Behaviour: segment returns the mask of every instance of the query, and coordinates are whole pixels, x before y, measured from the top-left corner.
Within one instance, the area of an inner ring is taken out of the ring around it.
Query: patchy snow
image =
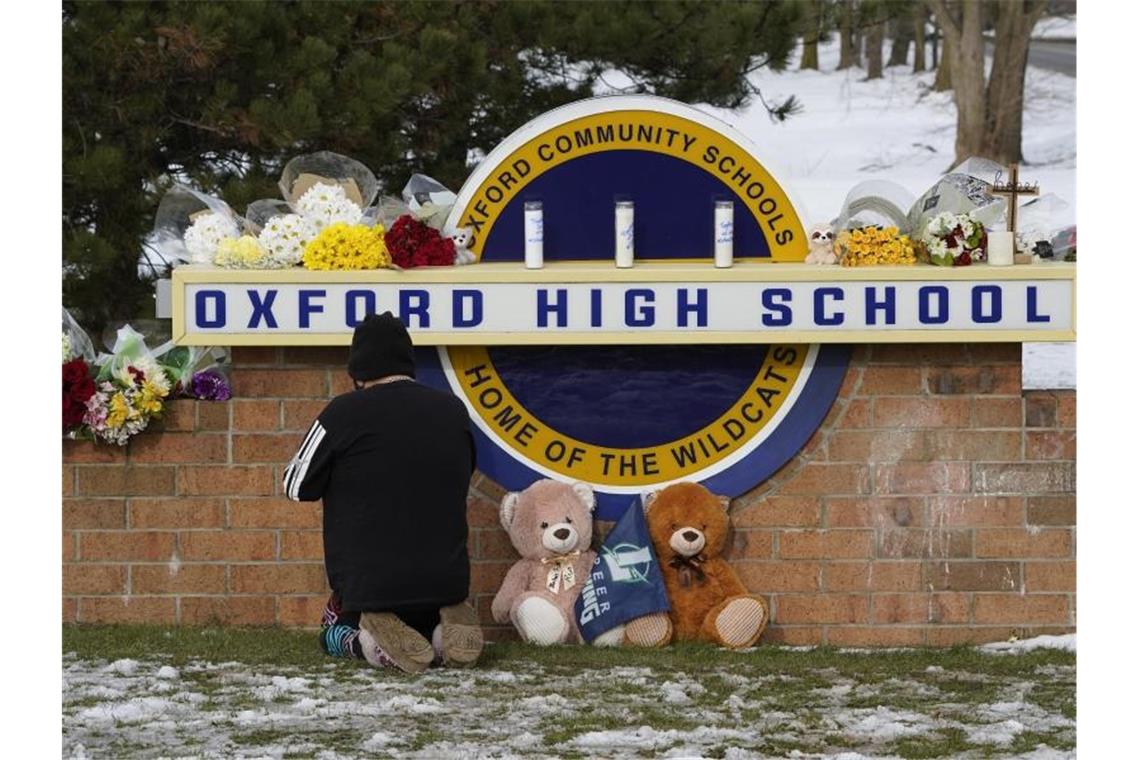
[[[1036,389],[1048,390],[1053,389],[1076,389],[1076,343],[1022,343],[1022,385],[1025,390]]]
[[[1061,635],[1043,635],[1027,639],[991,643],[980,645],[978,649],[991,653],[1022,653],[1040,649],[1058,649],[1076,653],[1076,633]]]
[[[1031,35],[1035,39],[1070,40],[1075,40],[1077,35],[1077,22],[1075,16],[1050,16],[1041,19],[1036,24]]]

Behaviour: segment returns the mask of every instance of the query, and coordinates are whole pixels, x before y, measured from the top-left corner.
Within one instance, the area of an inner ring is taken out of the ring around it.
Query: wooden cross
[[[1027,195],[1035,196],[1039,194],[1039,189],[1037,185],[1019,184],[1018,179],[1018,163],[1013,163],[1008,166],[1009,174],[1009,181],[1003,184],[996,183],[989,185],[989,193],[995,196],[999,195],[1008,196],[1007,207],[1007,229],[1015,234],[1016,240],[1016,219],[1018,204],[1018,196]]]

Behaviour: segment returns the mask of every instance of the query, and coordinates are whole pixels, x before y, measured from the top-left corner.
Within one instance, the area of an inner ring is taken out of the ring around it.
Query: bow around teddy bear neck
[[[701,569],[700,565],[708,560],[706,556],[699,554],[692,556],[687,556],[675,554],[669,563],[670,567],[678,569],[678,574],[682,587],[689,587],[695,577],[698,584],[704,584],[706,577],[705,572]]]
[[[540,558],[540,563],[544,566],[550,565],[546,580],[546,589],[552,593],[558,593],[560,589],[569,589],[576,584],[576,576],[574,568],[574,562],[581,555],[581,551],[576,550],[569,553],[555,556]]]

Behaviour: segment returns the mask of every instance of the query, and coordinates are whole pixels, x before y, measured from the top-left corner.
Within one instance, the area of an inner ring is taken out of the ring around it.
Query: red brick
[[[297,502],[282,498],[230,498],[229,503],[229,526],[233,528],[288,528],[313,529],[322,527],[322,507],[320,502]]]
[[[908,527],[921,527],[925,524],[923,499],[915,497],[903,496],[901,497],[878,497],[860,498],[838,497],[825,499],[826,509],[826,524],[830,528],[870,527],[881,528]]]
[[[131,462],[141,464],[198,463],[210,463],[225,462],[227,455],[227,437],[219,434],[165,433],[160,435],[148,436],[137,436],[129,445]]]
[[[233,381],[233,392],[236,397],[263,397],[272,398],[295,397],[328,397],[328,371],[321,369],[279,369],[235,371]]]
[[[892,529],[879,533],[878,556],[885,559],[918,558],[955,558],[972,556],[972,541],[971,530],[927,528],[910,530],[904,529]]]
[[[248,400],[242,399],[233,401],[233,418],[232,429],[236,431],[274,431],[281,428],[281,402],[276,400]]]
[[[1065,496],[1032,496],[1027,499],[1027,522],[1031,525],[1042,525],[1071,526],[1076,524],[1076,510],[1075,497],[1071,495]]]
[[[63,565],[63,581],[62,586],[64,595],[123,594],[126,590],[127,575],[125,566],[121,564],[75,564],[69,563]]]
[[[276,623],[275,600],[273,596],[182,596],[180,600],[180,622],[184,625],[209,626],[238,625],[271,625]]]
[[[741,561],[732,565],[741,581],[752,593],[763,594],[794,591],[805,592],[817,592],[822,589],[820,579],[822,565],[818,562],[772,561]]]
[[[467,501],[467,516],[468,524],[472,527],[487,527],[500,525],[499,510],[498,505],[483,498],[469,497]]]
[[[859,396],[906,395],[918,394],[922,392],[922,369],[918,366],[869,366],[864,369],[861,385],[859,391]]]
[[[494,594],[498,591],[507,573],[514,563],[513,561],[481,561],[470,563],[470,585],[472,594],[487,593]]]
[[[828,457],[829,461],[864,462],[893,462],[909,460],[926,460],[930,458],[927,453],[926,440],[922,431],[881,430],[879,431],[836,431],[828,441]]]
[[[1025,435],[1025,442],[1026,460],[1076,460],[1076,436],[1075,431],[1069,430],[1064,431],[1056,430],[1028,430]]]
[[[79,556],[82,561],[104,560],[168,561],[175,553],[174,534],[169,532],[143,531],[95,531],[80,533]]]
[[[179,540],[180,556],[183,561],[211,561],[228,560],[248,562],[253,561],[273,560],[276,556],[276,533],[268,531],[252,531],[212,530],[210,531],[190,531],[182,533]]]
[[[235,593],[327,594],[328,590],[324,565],[320,563],[288,563],[284,564],[247,564],[230,566],[230,576],[231,591]]]
[[[844,562],[829,562],[824,565],[824,589],[830,592],[842,591],[853,592],[886,591],[918,591],[922,589],[921,578],[922,568],[920,562],[910,561],[894,561]]]
[[[1021,435],[1019,431],[940,430],[925,432],[929,459],[937,461],[956,460],[985,461],[1017,461],[1022,459],[1021,452],[1022,448]]]
[[[1076,394],[1072,391],[1057,393],[1057,423],[1060,428],[1065,429],[1074,429],[1076,426]]]
[[[334,368],[330,373],[330,396],[336,396],[351,392],[354,388],[354,383],[344,370],[338,371]]]
[[[977,365],[996,364],[1012,364],[1020,366],[1022,358],[1021,344],[1013,343],[994,342],[996,343],[965,343],[970,362]]]
[[[474,491],[492,505],[495,510],[498,510],[507,491],[507,490],[494,481],[477,472],[472,475],[471,487]]]
[[[153,594],[192,593],[199,594],[222,593],[226,590],[225,566],[218,564],[182,564],[169,563],[156,565],[131,565],[131,589],[133,594]]]
[[[761,635],[759,644],[774,644],[788,646],[818,646],[823,644],[823,629],[818,626],[791,626],[769,625]]]
[[[1051,591],[1056,592],[1076,592],[1076,561],[1067,560],[1065,561],[1032,561],[1024,563],[1025,581],[1025,592],[1031,592]]]
[[[314,365],[326,365],[343,369],[347,367],[349,352],[349,346],[288,346],[283,348],[283,363],[287,365],[303,364]]]
[[[285,400],[281,402],[283,413],[283,430],[290,431],[308,431],[328,402],[324,399],[316,400]]]
[[[1057,426],[1057,398],[1049,392],[1030,392],[1025,395],[1025,426],[1033,428],[1051,428]]]
[[[871,556],[872,548],[872,530],[848,530],[788,530],[780,532],[778,542],[780,559],[826,559],[867,558]]]
[[[232,454],[234,463],[276,463],[287,464],[296,453],[305,436],[292,433],[278,434],[236,434],[232,435]]]
[[[280,363],[280,349],[273,347],[262,347],[242,346],[231,348],[231,363],[236,367],[259,365],[275,365]]]
[[[851,362],[845,375],[839,391],[838,396],[845,399],[851,397],[855,390],[862,381],[864,369],[859,361],[852,355]]]
[[[323,537],[321,531],[307,530],[303,531],[289,530],[281,532],[281,542],[280,559],[285,560],[323,560]]]
[[[1000,493],[1023,494],[1066,492],[1075,491],[1075,468],[1072,462],[1060,463],[1042,463],[1002,464],[978,463],[974,468],[974,491],[978,493]]]
[[[474,557],[481,560],[502,560],[517,559],[519,555],[512,543],[507,533],[500,528],[481,528],[472,530],[468,545],[475,548]]]
[[[871,362],[875,364],[900,364],[925,366],[930,365],[958,365],[970,363],[966,343],[933,343],[911,344],[880,343],[872,345]]]
[[[731,561],[746,559],[766,559],[772,557],[773,543],[772,531],[746,529],[731,532],[723,555]]]
[[[935,591],[1019,591],[1022,580],[1020,562],[971,561],[952,560],[950,561],[934,561],[923,564],[923,585],[925,589]]]
[[[261,466],[187,466],[179,469],[178,490],[179,495],[273,495],[275,483],[274,471],[271,467]]]
[[[62,527],[69,530],[80,529],[124,529],[126,525],[126,501],[121,499],[67,499],[63,501],[62,516]]]
[[[827,645],[849,647],[904,647],[919,646],[925,643],[925,629],[917,627],[845,626],[835,626],[827,629]]]
[[[195,428],[196,410],[196,401],[189,399],[177,399],[165,402],[161,420],[161,429],[168,432],[173,431],[180,431],[189,432]]]
[[[1032,624],[1069,625],[1068,597],[1064,595],[1034,594],[976,594],[975,599],[974,618],[977,623]]]
[[[167,466],[149,466],[91,465],[78,467],[78,493],[85,495],[130,496],[135,495],[174,495],[175,468]]]
[[[906,462],[894,464],[876,464],[873,469],[875,493],[908,494],[959,493],[969,491],[971,479],[969,462],[933,462],[925,463]]]
[[[981,558],[999,558],[1018,559],[1040,557],[1072,557],[1072,531],[1068,529],[994,529],[979,529],[976,533],[976,557]]]
[[[80,597],[77,618],[81,623],[135,623],[174,624],[176,615],[176,603],[174,597],[157,597],[123,596],[99,597]]]
[[[780,594],[777,599],[774,621],[778,624],[814,623],[819,624],[868,623],[869,605],[867,595],[826,594]]]
[[[1020,364],[1008,366],[982,366],[939,368],[929,368],[927,374],[926,392],[933,394],[1010,395],[1018,395],[1021,391],[1021,371]]]
[[[873,422],[875,427],[886,428],[929,428],[942,427],[961,428],[967,426],[970,418],[970,398],[910,397],[879,397],[874,400]]]
[[[69,497],[75,495],[76,467],[69,465],[62,466],[62,486],[61,491],[63,497]]]
[[[934,526],[962,527],[983,526],[1020,526],[1025,524],[1025,501],[1022,497],[1000,496],[934,496],[929,499],[929,522]]]
[[[70,463],[90,464],[94,463],[101,464],[126,463],[125,449],[116,445],[91,441],[65,440],[63,442],[63,462]]]
[[[876,594],[872,596],[872,621],[877,624],[919,623],[926,624],[963,623],[969,621],[970,611],[970,600],[968,594],[958,593],[943,593],[941,594]]]
[[[198,403],[196,430],[203,431],[229,431],[231,427],[231,402],[204,401]]]
[[[982,428],[1021,428],[1023,413],[1021,397],[978,397],[973,399],[973,427]]]
[[[847,403],[845,411],[837,426],[842,429],[865,429],[871,427],[872,411],[872,399],[853,399]]]
[[[730,517],[734,528],[769,527],[819,527],[821,510],[818,498],[811,497],[771,496],[737,506],[731,510]]]
[[[843,464],[829,464],[809,463],[801,468],[798,473],[785,483],[780,490],[783,495],[807,495],[860,494],[869,492],[869,475],[867,467],[861,465]]]
[[[62,607],[62,624],[70,624],[78,622],[78,600],[73,597],[64,597]]]
[[[303,596],[292,595],[277,597],[277,621],[279,625],[312,627],[319,625],[325,607],[328,601],[327,594]]]
[[[224,525],[225,506],[222,499],[168,498],[163,499],[133,498],[128,503],[130,525],[132,529],[147,528],[218,528]]]
[[[73,531],[62,531],[62,561],[66,563],[78,559],[78,542],[77,533]]]

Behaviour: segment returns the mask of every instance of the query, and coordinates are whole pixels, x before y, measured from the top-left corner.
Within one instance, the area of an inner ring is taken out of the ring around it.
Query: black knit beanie
[[[370,314],[355,328],[348,363],[348,373],[354,380],[362,382],[393,375],[415,376],[415,368],[412,341],[403,323],[388,311],[381,315]]]

